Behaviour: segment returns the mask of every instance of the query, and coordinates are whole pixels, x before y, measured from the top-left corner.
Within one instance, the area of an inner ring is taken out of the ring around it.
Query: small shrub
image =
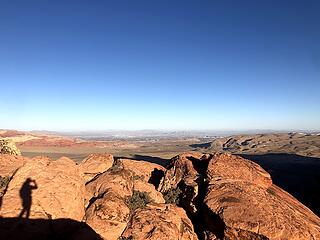
[[[268,188],[267,191],[268,193],[275,196],[276,195],[275,191],[271,188]]]
[[[142,175],[143,176],[137,175],[133,175],[132,179],[135,181],[138,180],[144,181],[144,176]]]
[[[125,237],[121,236],[117,239],[120,240],[133,240],[133,236]]]
[[[166,203],[171,204],[177,204],[178,206],[180,199],[180,195],[182,192],[180,188],[178,187],[174,189],[171,189],[165,193],[163,195]]]
[[[3,176],[5,177],[0,176],[0,188],[6,188],[9,183],[10,179],[10,177],[8,176]]]
[[[133,194],[130,199],[128,204],[131,211],[133,211],[139,208],[144,208],[146,205],[152,201],[148,193],[146,192],[134,191]]]
[[[113,166],[106,171],[113,173],[117,173],[123,170],[123,166],[120,162],[116,162],[112,165]]]

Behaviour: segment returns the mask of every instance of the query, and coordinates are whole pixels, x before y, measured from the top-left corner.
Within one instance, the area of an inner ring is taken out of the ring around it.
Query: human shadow
[[[288,192],[309,208],[320,217],[320,158],[308,157],[294,154],[276,153],[271,153],[269,154],[254,155],[246,154],[241,154],[241,156],[257,163],[267,171],[271,176],[274,184],[275,184]]]
[[[27,178],[23,184],[20,190],[20,195],[22,202],[22,206],[23,208],[20,214],[19,213],[19,218],[22,218],[24,214],[25,216],[25,218],[28,219],[30,215],[30,211],[32,203],[32,192],[33,190],[38,188],[35,180],[30,179],[32,178]]]
[[[101,236],[94,231],[89,225],[84,222],[79,222],[75,220],[65,218],[61,219],[24,219],[24,221],[20,221],[20,218],[0,218],[0,239],[28,240],[72,240],[102,240]]]

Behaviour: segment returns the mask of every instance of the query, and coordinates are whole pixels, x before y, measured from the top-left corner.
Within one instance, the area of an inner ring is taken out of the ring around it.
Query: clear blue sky
[[[0,128],[28,129],[67,130],[144,129],[215,129],[221,130],[264,129],[284,130],[289,129],[320,130],[320,1],[186,1],[138,1],[107,1],[53,0],[26,1],[2,0],[0,4]]]

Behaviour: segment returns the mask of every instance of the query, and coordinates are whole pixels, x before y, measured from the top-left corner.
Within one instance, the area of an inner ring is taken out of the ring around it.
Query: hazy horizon
[[[0,72],[1,86],[0,105],[1,113],[0,128],[13,129],[43,129],[51,131],[105,131],[100,129],[135,130],[142,129],[191,130],[248,131],[260,129],[270,129],[274,131],[320,131],[320,27],[320,1],[265,2],[245,1],[216,2],[170,1],[153,2],[149,1],[62,1],[32,1],[18,2],[4,1],[0,4]]]
[[[0,128],[0,130],[14,130],[26,132],[37,132],[41,133],[41,132],[69,134],[103,134],[107,133],[126,132],[130,133],[139,132],[144,132],[167,133],[173,132],[184,133],[182,132],[191,133],[206,133],[211,134],[218,133],[216,134],[235,133],[257,133],[255,134],[264,133],[279,133],[300,132],[305,133],[320,132],[320,129],[310,129],[312,130],[304,129],[112,129],[90,130],[84,130],[86,129],[78,130],[57,130],[51,129],[53,130],[43,129],[12,129]]]

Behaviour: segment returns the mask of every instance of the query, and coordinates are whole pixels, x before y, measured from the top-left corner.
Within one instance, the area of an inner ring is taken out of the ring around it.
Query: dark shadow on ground
[[[193,148],[205,148],[205,149],[210,147],[212,142],[206,142],[208,143],[203,143],[193,144],[188,145]]]
[[[95,240],[102,239],[97,233],[84,222],[80,222],[70,219],[58,219],[54,220],[46,219],[32,219],[10,218],[0,218],[0,239],[29,240],[44,240],[48,239],[53,240],[82,239]]]
[[[32,191],[38,188],[37,187],[36,181],[31,179],[32,178],[27,178],[25,182],[23,184],[20,190],[20,198],[21,196],[22,204],[23,208],[19,216],[22,219],[25,214],[25,218],[29,218],[31,206],[32,204]]]
[[[277,185],[288,192],[309,208],[320,217],[320,158],[308,157],[292,154],[273,154],[251,155],[242,154],[241,156],[247,159],[249,159],[257,163],[265,169],[271,176],[273,180],[273,183]]]
[[[163,158],[150,156],[144,155],[133,155],[133,157],[114,157],[115,160],[123,158],[122,159],[142,160],[151,163],[155,163],[160,165],[164,167],[166,167],[168,165],[169,161],[169,159],[165,159]]]

